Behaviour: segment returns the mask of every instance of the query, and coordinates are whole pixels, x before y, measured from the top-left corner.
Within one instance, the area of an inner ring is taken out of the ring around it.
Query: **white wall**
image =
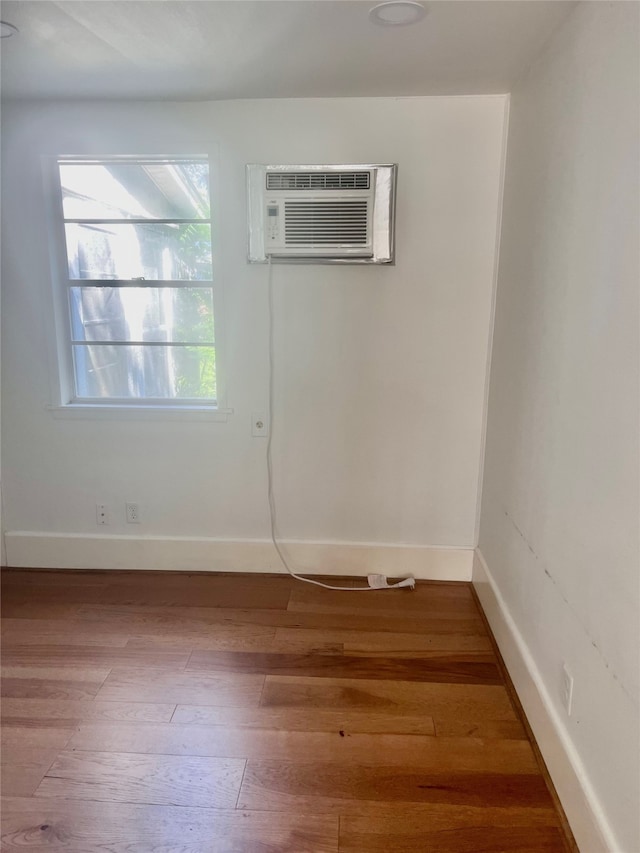
[[[39,103],[6,105],[3,112],[4,346],[3,469],[10,564],[80,565],[100,560],[120,565],[155,565],[156,557],[119,541],[117,558],[106,545],[88,555],[86,535],[96,535],[95,502],[106,502],[113,510],[109,536],[133,533],[124,520],[124,501],[139,501],[143,524],[133,532],[142,536],[266,539],[268,528],[263,440],[250,438],[250,413],[267,407],[267,268],[246,265],[245,164],[249,162],[398,162],[397,265],[385,268],[276,266],[277,381],[275,467],[281,536],[293,540],[417,545],[408,555],[413,569],[429,575],[434,546],[445,546],[435,559],[445,575],[470,576],[470,550],[463,561],[453,549],[473,549],[481,446],[482,416],[501,166],[505,97],[497,97],[101,104]],[[44,407],[50,400],[46,338],[51,319],[48,304],[49,274],[40,164],[42,153],[132,153],[182,144],[217,146],[220,166],[220,269],[225,288],[227,404],[235,410],[227,423],[56,420]],[[188,541],[179,539],[167,564],[206,568],[211,561],[190,554]],[[65,534],[57,539],[34,539],[33,533]],[[254,568],[266,568],[263,548]]]
[[[531,662],[554,717],[611,849],[626,853],[640,850],[638,830],[638,678],[639,674],[638,429],[638,162],[638,7],[637,3],[580,3],[511,97],[502,240],[490,386],[488,430],[479,545],[504,611]],[[575,680],[572,715],[568,718],[561,703],[561,665],[565,660]],[[595,838],[583,845],[584,853],[599,849]]]

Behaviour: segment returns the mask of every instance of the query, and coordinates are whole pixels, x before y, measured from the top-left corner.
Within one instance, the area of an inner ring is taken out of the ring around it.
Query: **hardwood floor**
[[[419,582],[416,589],[342,594],[301,584],[284,575],[215,575],[139,572],[78,572],[5,570],[2,577],[2,851],[64,851],[72,853],[474,853],[577,851],[486,628],[469,584]]]

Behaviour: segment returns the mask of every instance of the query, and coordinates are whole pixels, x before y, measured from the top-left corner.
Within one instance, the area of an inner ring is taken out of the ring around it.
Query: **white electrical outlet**
[[[266,417],[263,413],[252,413],[252,437],[268,437],[268,421]]]
[[[96,504],[96,521],[97,525],[106,525],[109,523],[108,506],[105,504]]]
[[[137,503],[131,502],[127,502],[125,506],[126,506],[126,519],[127,523],[140,523],[139,506]]]
[[[568,716],[571,716],[573,687],[574,680],[567,667],[566,663],[563,663],[562,670],[562,698],[565,709]]]

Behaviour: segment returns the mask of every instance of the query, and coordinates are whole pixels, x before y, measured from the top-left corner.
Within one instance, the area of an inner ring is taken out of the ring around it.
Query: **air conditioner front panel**
[[[270,166],[252,165],[247,167],[248,182],[249,236],[249,261],[264,263],[269,256],[281,262],[332,263],[393,263],[393,219],[395,166]]]
[[[337,251],[368,256],[372,254],[372,231],[371,198],[367,195],[331,198],[306,195],[302,197],[288,194],[281,196],[268,196],[266,200],[266,221],[265,248],[267,252],[281,256],[289,253],[300,255],[310,252],[325,252],[329,254]]]

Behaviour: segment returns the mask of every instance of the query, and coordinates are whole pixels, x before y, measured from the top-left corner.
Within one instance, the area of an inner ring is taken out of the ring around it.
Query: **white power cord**
[[[283,565],[289,574],[297,580],[332,590],[347,591],[367,591],[405,587],[414,588],[416,583],[412,575],[396,583],[389,584],[386,577],[380,574],[368,574],[368,587],[352,587],[334,586],[296,574],[290,567],[277,539],[276,509],[273,485],[272,449],[274,399],[274,318],[273,295],[273,269],[271,255],[268,255],[268,316],[269,322],[268,335],[269,357],[268,403],[269,407],[268,416],[268,436],[266,456],[268,480],[268,497],[270,516],[270,523],[271,539],[275,549]]]

